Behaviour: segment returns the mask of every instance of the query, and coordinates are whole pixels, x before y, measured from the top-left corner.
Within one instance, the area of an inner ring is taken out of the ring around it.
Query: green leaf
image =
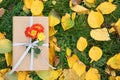
[[[43,41],[39,41],[38,46],[43,46],[41,45],[45,42]]]

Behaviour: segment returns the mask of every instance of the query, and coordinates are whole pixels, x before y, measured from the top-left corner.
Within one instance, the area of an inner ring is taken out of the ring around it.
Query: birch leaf
[[[90,68],[86,74],[86,80],[101,80],[100,77],[100,75],[97,69],[93,68]]]
[[[113,25],[113,27],[120,37],[120,17],[117,22]]]
[[[31,8],[32,15],[37,16],[41,14],[42,14],[43,8],[44,10],[44,5],[42,1],[38,0],[34,0],[32,3]]]
[[[78,59],[77,55],[73,54],[71,57],[67,57],[68,65],[71,69],[72,68],[74,63],[77,61],[79,61],[79,57]]]
[[[25,7],[29,9],[31,9],[31,6],[34,0],[24,0]]]
[[[72,20],[70,14],[67,13],[62,17],[61,22],[62,26],[64,30],[64,31],[69,29],[73,27],[74,25],[74,20]]]
[[[62,80],[79,80],[79,77],[73,69],[64,69],[63,71],[63,75],[64,79]]]
[[[107,65],[114,69],[120,69],[120,53],[117,54],[112,57],[107,61]]]
[[[5,53],[5,57],[7,65],[8,66],[12,66],[12,54],[10,53]]]
[[[86,8],[78,4],[74,5],[72,4],[74,3],[70,0],[69,5],[72,10],[78,13],[88,13],[89,10]]]
[[[50,11],[49,16],[49,26],[52,27],[53,27],[60,23],[60,18],[57,14],[54,9]]]
[[[103,28],[99,29],[94,29],[90,31],[90,35],[94,40],[101,41],[106,41],[110,40],[110,38],[109,34],[107,30],[107,28]]]
[[[49,36],[52,36],[56,34],[57,33],[57,29],[56,31],[54,27],[49,27]]]
[[[88,16],[88,20],[87,18],[88,23],[91,28],[100,28],[104,21],[103,15],[99,12],[91,11]]]
[[[17,71],[18,79],[19,80],[26,80],[26,78],[28,74],[28,72],[24,71],[19,71],[18,73]]]
[[[94,4],[96,0],[85,0],[87,3]]]
[[[101,58],[103,53],[101,49],[99,47],[95,46],[93,46],[89,51],[89,56],[91,59],[91,63],[93,61],[97,61]]]
[[[75,71],[77,75],[81,76],[82,74],[86,72],[86,65],[80,61],[76,61],[73,65],[72,69]]]
[[[66,54],[67,56],[71,56],[72,49],[71,51],[71,49],[67,47],[66,50]]]
[[[87,41],[84,37],[80,37],[77,42],[77,49],[80,51],[85,51],[83,50],[87,47],[88,43]]]
[[[103,13],[101,14],[109,14],[113,12],[114,11],[116,11],[114,10],[118,7],[110,2],[104,2],[99,5],[98,6],[96,9],[100,11],[101,12]]]

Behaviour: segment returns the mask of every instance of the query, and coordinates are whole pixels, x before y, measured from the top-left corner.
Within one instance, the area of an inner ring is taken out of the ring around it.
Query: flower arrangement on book
[[[33,50],[34,48],[35,55],[40,53],[40,48],[36,47],[38,46],[42,46],[42,45],[44,42],[45,38],[44,31],[44,27],[40,24],[36,23],[36,24],[31,25],[33,26],[28,26],[25,31],[25,33],[26,37],[27,37],[31,38],[31,42],[37,41],[37,45],[35,46],[34,46]]]

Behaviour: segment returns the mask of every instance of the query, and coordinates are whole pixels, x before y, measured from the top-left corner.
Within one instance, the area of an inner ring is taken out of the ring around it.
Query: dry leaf
[[[92,4],[94,4],[96,0],[85,0],[85,2]]]
[[[69,29],[73,27],[74,25],[74,20],[72,20],[70,14],[66,13],[63,17],[62,15],[61,23],[64,30],[64,31]]]
[[[77,75],[73,69],[64,69],[63,71],[63,75],[64,79],[62,80],[79,80],[79,76]]]
[[[1,33],[0,31],[0,39],[5,39],[5,37],[6,33]]]
[[[27,9],[31,9],[31,6],[34,0],[24,0],[24,4]]]
[[[107,65],[114,69],[120,69],[120,53],[117,54],[112,57],[107,61]]]
[[[112,25],[115,30],[118,34],[120,37],[120,17],[116,23]]]
[[[69,5],[72,10],[78,13],[88,13],[89,10],[86,8],[78,4],[73,5],[73,2],[70,0]]]
[[[92,11],[91,11],[88,16],[88,23],[91,28],[100,28],[104,21],[104,17],[103,16],[100,12]]]
[[[109,33],[111,33],[115,32],[115,30],[112,26],[109,30]]]
[[[18,79],[19,80],[26,80],[28,73],[29,72],[23,71],[19,71],[18,73],[17,71]]]
[[[107,28],[103,28],[99,29],[94,29],[90,31],[90,35],[94,40],[101,41],[106,41],[110,40],[110,38],[109,34],[107,30]]]
[[[86,80],[101,80],[100,77],[100,75],[97,69],[93,68],[90,68],[86,74],[86,78],[85,76]]]
[[[91,63],[93,61],[97,61],[101,58],[103,53],[101,49],[99,47],[95,46],[93,46],[89,51],[89,56],[91,59]]]
[[[0,17],[2,17],[5,11],[4,8],[0,8]]]
[[[54,9],[52,9],[49,14],[49,26],[52,27],[53,27],[60,23],[60,18],[57,14]]]
[[[116,74],[115,70],[114,70],[109,67],[108,66],[105,70],[105,72],[112,76],[116,76]]]
[[[77,55],[73,54],[71,57],[67,57],[68,65],[71,69],[72,68],[74,63],[77,61],[79,61],[79,57],[78,59]]]
[[[120,76],[116,76],[115,80],[116,78],[116,80],[120,80]]]
[[[88,43],[87,41],[84,37],[80,37],[77,42],[77,49],[80,51],[85,51],[83,50],[87,47]]]
[[[72,69],[76,72],[76,74],[80,76],[86,72],[86,65],[80,61],[76,61],[73,65]]]
[[[34,0],[32,3],[31,8],[32,15],[36,16],[41,15],[44,8],[44,5],[42,1],[38,0]]]
[[[12,54],[10,53],[5,53],[5,57],[7,65],[8,66],[12,66]]]
[[[57,29],[56,31],[54,27],[49,27],[49,36],[52,36],[56,34],[57,33]]]
[[[96,9],[100,11],[101,12],[103,13],[101,14],[109,14],[113,12],[114,11],[116,11],[114,10],[118,7],[110,2],[104,2],[100,4]]]
[[[66,49],[66,55],[70,57],[71,55],[72,50],[68,47]]]

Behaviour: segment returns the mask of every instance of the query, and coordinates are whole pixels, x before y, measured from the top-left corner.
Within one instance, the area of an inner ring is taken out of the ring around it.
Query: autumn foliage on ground
[[[0,0],[0,80],[120,80],[120,7],[120,0]],[[51,69],[47,71],[23,71],[15,72],[14,74],[10,75],[8,74],[9,72],[12,68],[12,45],[11,47],[12,41],[12,17],[15,16],[48,16],[49,20],[49,63],[57,69]]]

